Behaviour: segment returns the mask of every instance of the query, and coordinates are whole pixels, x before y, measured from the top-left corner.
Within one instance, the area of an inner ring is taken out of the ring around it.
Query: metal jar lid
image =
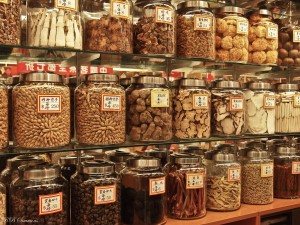
[[[190,0],[188,1],[182,2],[177,5],[177,9],[179,10],[179,9],[192,7],[203,8],[209,8],[209,6],[207,2],[205,1]]]
[[[235,81],[217,81],[216,86],[216,88],[230,88],[239,89],[240,87],[240,86],[239,82]]]
[[[197,79],[185,78],[186,79],[181,79],[180,84],[180,86],[187,87],[206,87],[206,85],[204,80]]]
[[[13,158],[7,160],[7,162],[6,167],[9,168],[16,169],[20,166],[25,165],[34,165],[42,163],[46,162],[45,161],[43,157],[30,155],[20,155]]]
[[[107,159],[115,163],[119,163],[126,162],[126,160],[137,156],[137,154],[125,151],[119,150],[113,150],[109,151],[106,151],[105,154]]]
[[[102,175],[111,174],[115,172],[115,167],[114,163],[110,162],[106,160],[89,160],[91,161],[86,161],[82,162],[79,166],[79,170],[81,173],[88,174]]]
[[[161,166],[161,162],[160,159],[148,156],[141,156],[139,157],[131,158],[126,161],[126,166],[132,168],[157,168]]]
[[[246,14],[249,15],[247,14],[251,15],[256,14],[257,15],[261,15],[272,16],[272,15],[271,11],[270,11],[266,9],[259,9],[257,10],[251,11],[248,13]]]
[[[285,146],[281,145],[277,145],[279,146],[276,146],[276,153],[279,155],[286,155],[295,154],[297,153],[297,149],[294,147]]]
[[[175,153],[170,156],[170,160],[172,163],[183,164],[199,164],[201,162],[200,159],[199,155],[197,155],[186,153]]]
[[[22,175],[23,173],[23,179],[26,180],[36,180],[51,179],[56,178],[60,176],[61,172],[60,166],[56,164],[52,164],[44,163],[43,164],[35,165],[34,166],[30,165],[26,165],[19,167],[19,170]]]
[[[236,159],[236,155],[232,153],[229,153],[219,152],[215,154],[212,157],[213,160],[217,162],[234,162]]]
[[[299,90],[299,88],[298,84],[279,84],[277,88],[277,90],[290,91],[295,91]]]
[[[77,154],[68,154],[70,155],[60,157],[59,162],[60,165],[77,165],[77,158],[78,160]],[[88,160],[93,160],[96,158],[93,156],[88,155],[84,154],[81,154],[80,156],[81,162]]]
[[[221,14],[228,13],[235,13],[244,15],[244,9],[243,9],[239,7],[230,6],[226,6],[221,8],[220,8],[217,13]]]
[[[129,86],[131,83],[131,78],[120,78],[120,85],[125,86]]]
[[[85,80],[89,82],[89,81],[92,82],[118,82],[119,80],[119,79],[118,75],[110,74],[87,74],[85,78]]]
[[[252,82],[254,83],[250,83],[248,87],[249,87],[250,90],[272,90],[272,85],[270,83],[260,82]]]
[[[37,72],[34,72],[30,73],[22,74],[20,77],[20,82],[44,82],[59,83],[63,83],[63,75],[60,75],[52,73]]]
[[[250,149],[252,150],[247,151],[247,157],[252,158],[260,159],[264,159],[269,157],[269,153],[266,151],[259,151],[255,149]]]
[[[187,146],[183,151],[184,153],[188,153],[192,154],[199,155],[203,156],[205,153],[205,149],[203,149],[197,146]]]
[[[162,77],[152,76],[140,76],[137,81],[138,84],[150,84],[165,85],[166,83],[166,79]]]

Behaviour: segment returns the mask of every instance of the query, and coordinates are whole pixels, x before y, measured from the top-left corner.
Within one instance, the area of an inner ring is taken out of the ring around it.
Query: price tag
[[[300,30],[294,30],[293,33],[293,42],[299,43],[300,41]]]
[[[266,38],[273,39],[278,39],[278,28],[276,27],[268,27],[267,29],[267,33]]]
[[[300,162],[292,162],[292,174],[300,174]]]
[[[61,212],[63,208],[62,204],[63,200],[62,192],[59,193],[51,195],[40,195],[39,198],[39,215],[44,215],[51,214],[59,212]]]
[[[196,15],[194,17],[194,30],[211,30],[212,24],[212,16]]]
[[[237,21],[237,34],[248,34],[248,22],[246,21]]]
[[[295,108],[300,107],[300,95],[294,95],[293,104],[293,105]]]
[[[95,187],[94,192],[94,201],[95,205],[107,204],[116,202],[116,184],[108,186],[101,186]]]
[[[193,109],[207,109],[208,107],[208,95],[202,94],[193,94]]]
[[[244,98],[242,97],[230,97],[230,111],[243,111],[244,109]]]
[[[172,10],[168,9],[170,8],[162,7],[156,7],[156,23],[162,23],[173,24],[173,14]]]
[[[129,18],[129,14],[130,8],[129,4],[127,2],[119,1],[112,1],[111,4],[111,16],[113,17],[117,17],[127,19]]]
[[[273,163],[268,163],[270,164],[262,164],[261,167],[261,177],[272,177],[273,175]]]
[[[66,10],[77,11],[78,9],[78,0],[55,0],[55,8]]]
[[[169,92],[168,90],[164,91],[156,90],[152,90],[151,93],[151,107],[169,107]]]
[[[275,105],[276,101],[275,96],[269,96],[265,95],[264,98],[264,108],[267,109],[274,109],[275,107]]]
[[[203,174],[199,173],[187,173],[186,176],[186,189],[196,189],[203,188],[204,186],[204,178]]]
[[[37,108],[38,113],[61,113],[61,95],[38,95],[37,98],[38,107]]]
[[[165,193],[165,177],[160,177],[162,178],[155,178],[149,179],[149,193],[150,197],[152,195],[157,195]]]
[[[121,105],[122,96],[120,95],[114,95],[106,94],[102,94],[102,98],[101,111],[121,111],[122,106]]]
[[[239,167],[231,167],[229,168],[228,169],[228,181],[240,181],[241,173],[241,168]]]
[[[0,3],[8,4],[9,2],[8,1],[10,0],[0,0]]]

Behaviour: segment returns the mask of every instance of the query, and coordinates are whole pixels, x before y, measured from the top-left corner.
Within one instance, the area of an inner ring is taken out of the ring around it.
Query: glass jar
[[[274,156],[273,155],[274,161],[274,198],[284,198],[288,199],[295,198],[300,198],[300,157],[297,153],[296,147],[289,147],[286,145],[277,145],[276,148],[276,152]]]
[[[160,159],[162,167],[164,167],[168,162],[168,151],[167,147],[161,146],[158,147],[160,148],[156,148],[145,150],[144,153],[145,156],[149,156]],[[169,152],[171,155],[173,151],[171,150],[169,150]]]
[[[112,150],[110,151],[106,151],[105,153],[106,159],[115,163],[115,169],[116,173],[120,173],[122,169],[124,169],[126,165],[126,161],[129,159],[137,156],[137,154],[126,151],[120,150]]]
[[[215,59],[215,19],[214,15],[210,9],[208,3],[204,1],[198,1],[190,0],[188,1],[179,3],[177,6],[177,53],[178,57],[183,57]]]
[[[140,76],[134,88],[127,92],[127,103],[129,108],[127,116],[128,120],[129,134],[130,139],[134,141],[161,141],[170,140],[172,137],[172,113],[171,94],[170,90],[166,84],[166,79],[162,77],[152,76]]]
[[[138,54],[162,55],[169,56],[175,56],[176,54],[176,15],[176,11],[170,0],[155,0],[151,1],[143,0],[137,0],[135,4],[134,17],[134,52]]]
[[[59,165],[51,164],[46,164],[42,165],[38,165],[32,166],[28,165],[19,167],[20,176],[10,185],[10,190],[11,218],[21,218],[23,222],[18,222],[18,225],[25,225],[29,223],[36,223],[40,225],[45,225],[50,223],[55,224],[68,224],[69,220],[69,194],[68,183],[61,175],[60,169]]]
[[[165,166],[165,171],[167,175],[166,179],[167,189],[167,206],[168,216],[177,219],[194,219],[204,217],[206,214],[206,168],[202,165],[200,165],[200,159],[197,155],[189,154],[177,154],[179,153],[171,155],[170,163]]]
[[[248,20],[244,16],[244,11],[242,8],[230,6],[223,7],[217,12],[216,17],[217,17],[216,22],[216,59],[224,61],[242,62],[245,63],[248,61]]]
[[[9,115],[8,94],[8,90],[6,86],[4,84],[0,83],[0,96],[1,100],[0,105],[0,125],[1,123],[0,132],[0,152],[9,145]],[[1,6],[1,2],[0,4]]]
[[[275,94],[272,90],[271,84],[262,82],[254,82],[249,84],[249,89],[245,91],[245,97],[247,109],[245,114],[246,116],[246,133],[253,134],[275,134],[275,110],[276,98]]]
[[[300,97],[299,86],[296,84],[279,84],[277,88],[277,93],[276,110],[275,114],[276,118],[275,131],[277,133],[287,133],[300,132],[300,126],[298,126],[298,122],[300,121]]]
[[[85,81],[78,86],[75,91],[75,105],[76,127],[76,132],[77,140],[80,144],[101,145],[121,144],[121,143],[125,142],[126,103],[125,91],[123,87],[119,85],[119,80],[117,75],[109,74],[90,74],[86,76]]]
[[[278,58],[278,51],[277,53],[278,45],[278,24],[274,23],[271,11],[264,9],[259,9],[261,10],[256,10],[249,13],[248,17],[250,26],[249,31],[249,62],[259,64],[267,64],[276,65]]]
[[[269,204],[273,202],[273,161],[270,157],[269,152],[265,150],[265,146],[262,142],[260,147],[251,147],[242,149],[242,157],[241,161],[242,165],[242,186],[241,199],[242,203],[259,205],[264,204]]]
[[[212,115],[213,115],[211,119],[212,121],[211,125],[212,135],[219,136],[231,136],[229,135],[238,136],[244,134],[245,112],[245,106],[244,95],[240,88],[240,84],[235,81],[219,81],[214,89],[212,89]]]
[[[121,195],[120,180],[116,176],[113,163],[103,160],[97,160],[93,161],[86,161],[80,164],[76,175],[71,178],[71,193],[72,205],[71,209],[72,221],[72,225],[80,225],[84,224],[103,225],[120,224],[120,205]]]
[[[237,162],[235,151],[230,145],[219,145],[216,150],[210,155],[212,161],[207,166],[207,209],[218,211],[233,211],[239,209],[241,205],[241,166],[239,162]]]
[[[100,1],[90,0],[86,0],[82,2],[83,9],[82,14],[84,22],[84,49],[87,50],[107,52],[132,53],[133,51],[132,43],[133,35],[133,27],[132,22],[133,18],[132,13],[132,8],[133,8],[131,0],[114,0],[110,1],[108,0]]]
[[[38,72],[31,72],[33,73],[23,74],[20,78],[20,83],[13,88],[13,108],[14,118],[13,122],[14,126],[14,144],[18,147],[34,149],[49,148],[55,148],[67,145],[70,141],[70,91],[68,87],[63,84],[63,76],[55,74]]]
[[[180,86],[178,94],[173,102],[174,106],[175,115],[173,123],[175,128],[174,136],[179,139],[194,139],[209,138],[211,131],[210,127],[211,117],[211,96],[210,92],[206,88],[204,80],[195,79],[191,79],[187,78],[180,81]]]
[[[159,159],[143,156],[145,157],[139,157],[128,159],[126,163],[126,168],[121,171],[122,198],[121,205],[122,224],[131,225],[158,225],[166,223],[166,214],[165,181],[166,177],[162,170]]]

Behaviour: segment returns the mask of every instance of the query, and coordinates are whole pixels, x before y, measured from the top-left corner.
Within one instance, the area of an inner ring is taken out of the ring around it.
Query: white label
[[[68,10],[77,11],[78,0],[56,0],[55,3],[55,8],[63,9]]]
[[[237,21],[237,33],[240,34],[248,34],[248,22],[244,21]]]
[[[165,177],[161,177],[163,178],[157,178],[149,179],[149,195],[157,195],[165,193]]]
[[[38,106],[38,113],[61,113],[61,95],[39,95],[37,96]]]
[[[166,91],[152,90],[151,93],[151,107],[169,107],[169,92],[167,89]]]
[[[267,36],[265,37],[269,38],[276,39],[278,38],[278,28],[276,27],[268,27],[267,30]]]
[[[228,181],[240,181],[241,171],[240,167],[230,167],[232,168],[228,168]]]
[[[273,163],[268,163],[270,164],[262,164],[261,167],[261,177],[272,177],[273,175]]]
[[[243,97],[230,97],[230,111],[243,111],[244,109],[244,101]]]
[[[199,173],[187,173],[186,176],[186,188],[189,189],[196,189],[203,188],[204,184],[203,174]]]
[[[210,30],[212,25],[212,18],[211,16],[195,15],[194,18],[194,30]]]
[[[121,95],[112,95],[102,94],[102,103],[101,110],[104,111],[121,111]]]
[[[0,0],[0,3],[3,3],[8,4],[8,0]]]
[[[264,96],[264,108],[267,109],[274,109],[275,107],[275,105],[276,101],[275,96]]]
[[[300,30],[294,30],[293,33],[293,42],[299,43],[300,41]]]
[[[103,186],[95,187],[95,192],[94,196],[95,198],[95,205],[105,204],[112,203],[116,202],[116,185],[111,185],[109,186]]]
[[[292,162],[292,174],[300,174],[300,162]]]
[[[208,95],[202,94],[194,94],[193,97],[193,109],[197,109],[208,108]]]
[[[162,7],[156,7],[156,22],[159,23],[169,23],[167,24],[173,23],[173,15],[172,10],[168,9],[170,8]]]
[[[61,212],[62,210],[62,192],[59,193],[51,195],[40,195],[39,198],[39,215],[53,214],[54,213]]]
[[[293,102],[294,104],[293,103],[294,107],[300,107],[300,95],[294,95],[294,100]]]
[[[120,1],[112,1],[111,14],[114,17],[118,17],[128,19],[129,17],[129,9],[130,11],[129,5],[128,3]]]

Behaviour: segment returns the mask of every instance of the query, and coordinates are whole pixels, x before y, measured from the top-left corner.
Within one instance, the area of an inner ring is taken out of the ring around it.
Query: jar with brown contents
[[[0,151],[8,146],[9,140],[9,113],[8,90],[6,86],[2,84],[0,84],[0,100],[1,98],[0,107],[0,125],[1,123],[0,130]]]
[[[54,74],[38,72],[25,74],[20,78],[20,84],[14,87],[13,91],[14,135],[14,144],[18,147],[34,149],[41,148],[55,148],[67,145],[70,141],[70,91],[68,87],[63,84],[63,76]]]

